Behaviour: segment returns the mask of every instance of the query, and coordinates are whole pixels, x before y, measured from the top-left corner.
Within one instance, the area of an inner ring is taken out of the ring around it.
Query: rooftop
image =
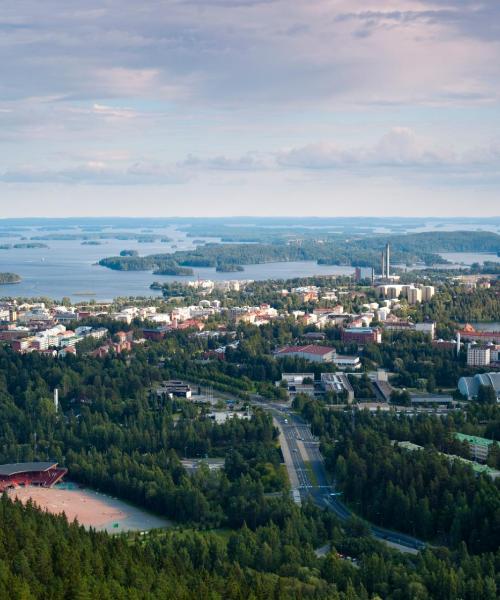
[[[457,439],[461,441],[465,441],[471,444],[479,446],[487,447],[495,443],[496,441],[476,436],[469,435],[457,432],[455,435]]]
[[[12,463],[8,464],[0,465],[0,476],[9,476],[14,475],[19,473],[30,472],[35,472],[46,471],[57,466],[57,462],[26,462],[24,463]]]

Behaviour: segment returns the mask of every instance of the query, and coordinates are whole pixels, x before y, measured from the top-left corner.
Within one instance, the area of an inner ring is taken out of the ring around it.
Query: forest
[[[4,272],[0,273],[0,285],[11,284],[19,283],[21,282],[21,278],[18,274],[14,273],[7,272]]]
[[[0,597],[22,600],[74,600],[152,600],[170,598],[177,600],[205,599],[210,600],[254,600],[265,598],[276,600],[453,600],[460,597],[466,600],[495,600],[499,556],[491,553],[475,556],[469,554],[464,546],[453,552],[445,549],[427,550],[417,557],[409,557],[387,549],[364,534],[359,523],[349,523],[343,530],[328,515],[309,505],[300,510],[292,506],[285,520],[252,530],[245,525],[227,535],[190,529],[153,532],[146,536],[113,536],[86,530],[74,523],[69,525],[64,517],[41,513],[33,507],[10,502],[5,496],[0,499]],[[313,550],[326,539],[331,540],[331,550],[319,558]],[[342,559],[341,552],[358,558],[356,566]]]
[[[352,600],[457,599],[495,598],[499,563],[497,529],[498,491],[488,480],[473,477],[467,468],[451,467],[429,447],[461,453],[467,449],[453,443],[449,433],[459,429],[467,433],[493,435],[500,425],[495,406],[475,407],[466,420],[446,424],[436,419],[394,419],[356,414],[354,426],[350,413],[334,413],[319,403],[306,400],[299,409],[321,434],[322,450],[345,495],[359,514],[449,546],[428,549],[414,558],[391,550],[369,537],[365,523],[356,519],[341,525],[332,513],[306,503],[300,509],[292,502],[273,423],[266,412],[255,408],[252,419],[217,424],[190,402],[159,397],[154,391],[156,381],[184,375],[239,391],[246,398],[252,393],[280,393],[272,384],[281,371],[269,351],[304,330],[291,321],[262,326],[240,325],[235,333],[240,343],[226,361],[200,362],[198,358],[208,346],[227,340],[204,340],[189,332],[174,332],[162,342],[136,347],[132,353],[97,359],[81,354],[57,360],[36,353],[21,355],[0,347],[0,462],[53,458],[68,468],[73,480],[141,505],[173,520],[175,529],[125,538],[85,531],[65,521],[1,499],[0,510],[0,598],[6,590],[20,598],[43,598],[49,583],[53,598],[193,598],[297,598]],[[201,469],[189,476],[180,461],[180,457],[224,457],[224,470]],[[397,448],[391,440],[409,440],[427,447],[422,456]],[[56,415],[51,397],[53,388],[59,388],[62,411]],[[412,489],[422,495],[426,510],[414,505]],[[452,494],[451,508],[443,513],[440,502]],[[330,551],[319,557],[314,550],[329,543]],[[357,559],[356,566],[342,557],[347,555]],[[393,508],[379,515],[376,511],[387,505]],[[108,324],[112,333],[124,324]],[[349,463],[342,480],[342,460]],[[410,339],[402,341],[413,352]],[[386,484],[374,490],[378,480]]]
[[[323,264],[350,265],[379,268],[380,264],[380,252],[388,241],[391,245],[391,256],[394,264],[413,264],[417,262],[423,262],[428,265],[446,262],[438,253],[448,251],[497,251],[500,244],[500,236],[492,232],[431,232],[394,236],[360,236],[352,238],[337,235],[324,237],[324,239],[296,239],[285,241],[279,240],[274,243],[252,243],[226,244],[208,243],[193,250],[177,251],[171,254],[159,254],[140,257],[111,257],[102,259],[98,264],[116,270],[152,270],[161,273],[164,264],[174,262],[182,267],[217,267],[221,265],[244,265],[271,262],[305,261],[313,260]]]
[[[298,405],[303,415],[320,435],[327,468],[346,501],[357,512],[372,522],[412,534],[432,542],[456,547],[465,542],[470,552],[478,554],[497,550],[500,538],[500,482],[485,475],[476,475],[469,466],[459,461],[451,461],[440,452],[468,456],[467,448],[453,437],[454,432],[462,429],[464,416],[453,416],[443,418],[425,414],[414,418],[393,414],[370,415],[366,412],[359,412],[354,416],[330,411],[315,400],[306,400]],[[410,450],[398,445],[398,441],[409,441],[423,446],[424,450]],[[495,406],[491,422],[498,426],[500,409]]]

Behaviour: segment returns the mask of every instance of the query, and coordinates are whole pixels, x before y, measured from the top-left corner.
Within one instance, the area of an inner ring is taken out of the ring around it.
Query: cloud
[[[354,148],[342,148],[330,142],[320,142],[286,150],[278,154],[277,161],[281,166],[308,169],[329,169],[353,167],[366,167],[373,168],[390,166],[397,167],[432,167],[450,165],[456,162],[454,155],[450,152],[441,151],[435,148],[426,147],[425,143],[409,128],[402,127],[395,127],[380,138],[374,145]]]
[[[92,111],[93,110],[94,114],[104,116],[102,117],[117,119],[129,119],[137,117],[138,113],[130,108],[109,106],[96,103],[94,103]]]
[[[166,0],[142,3],[132,0],[90,0],[77,4],[60,0],[6,2],[0,17],[0,180],[14,190],[20,182],[65,184],[76,186],[100,185],[104,199],[112,186],[147,186],[189,182],[203,198],[203,186],[253,187],[253,196],[261,193],[269,181],[283,180],[286,192],[281,204],[285,213],[291,185],[296,203],[311,199],[309,184],[343,178],[355,187],[361,175],[398,179],[401,186],[411,185],[410,178],[453,185],[458,181],[494,181],[498,170],[497,145],[489,138],[498,128],[500,107],[500,3],[492,0],[334,0]]]
[[[180,162],[178,166],[194,169],[202,169],[228,171],[253,171],[267,169],[272,167],[271,161],[262,156],[257,153],[250,152],[242,156],[234,158],[228,157],[222,155],[210,158],[199,158],[190,154],[185,160]]]
[[[82,156],[74,155],[75,163],[58,169],[50,168],[41,169],[28,165],[6,170],[0,176],[0,181],[6,183],[49,183],[95,185],[115,185],[124,186],[185,184],[204,174],[227,173],[225,184],[239,183],[238,174],[246,173],[250,176],[260,173],[279,175],[290,171],[303,172],[334,172],[355,175],[384,176],[388,174],[395,178],[406,179],[409,173],[414,177],[441,180],[446,177],[466,181],[476,181],[481,178],[486,182],[500,178],[500,141],[493,141],[487,146],[472,147],[458,153],[449,148],[443,149],[415,134],[412,129],[405,127],[395,127],[370,144],[354,147],[322,141],[268,153],[250,152],[234,156],[221,155],[200,157],[190,154],[184,159],[174,163],[160,162],[151,158],[135,160],[126,152],[116,149],[96,153],[94,158],[87,156],[85,162],[75,162]]]
[[[170,166],[154,163],[136,162],[124,168],[118,168],[101,161],[90,161],[84,164],[60,169],[36,169],[29,166],[6,171],[0,174],[0,181],[4,183],[27,184],[43,184],[47,183],[115,186],[160,185],[169,185],[186,183],[189,179],[188,174]]]
[[[0,42],[3,59],[0,68],[0,97],[16,99],[49,94],[68,99],[151,98],[221,106],[255,102],[267,104],[326,104],[334,99],[354,102],[398,98],[427,102],[439,97],[457,80],[477,82],[475,92],[491,98],[499,92],[498,49],[491,44],[500,38],[500,6],[497,2],[445,1],[422,0],[418,6],[410,0],[395,2],[372,1],[372,11],[362,10],[367,3],[343,0],[333,3],[320,0],[167,0],[161,4],[111,0],[104,5],[96,0],[88,0],[83,8],[77,10],[61,0],[50,0],[42,5],[34,0],[28,0],[20,5],[16,2],[3,10],[4,33]],[[440,61],[428,60],[440,55]]]

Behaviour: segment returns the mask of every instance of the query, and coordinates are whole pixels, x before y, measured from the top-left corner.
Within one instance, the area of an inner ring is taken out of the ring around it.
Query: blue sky
[[[361,0],[108,0],[77,2],[24,0],[3,6],[0,22],[0,216],[138,215],[185,216],[256,214],[267,215],[461,215],[482,216],[499,215],[500,159],[500,3],[495,0]]]

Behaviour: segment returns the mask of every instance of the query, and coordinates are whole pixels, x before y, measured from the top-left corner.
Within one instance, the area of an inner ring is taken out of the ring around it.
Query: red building
[[[164,327],[151,328],[147,328],[143,329],[143,337],[148,340],[157,341],[161,341],[166,335],[170,331],[170,327]]]
[[[500,331],[494,331],[476,330],[471,324],[466,324],[463,329],[457,331],[460,335],[462,339],[467,340],[480,342],[484,343],[488,342],[492,342],[496,344],[500,344]]]
[[[380,329],[368,327],[355,327],[351,328],[346,328],[341,330],[341,338],[344,343],[356,343],[360,345],[364,345],[370,343],[381,343],[382,339],[382,335]]]
[[[28,462],[26,463],[17,463],[0,465],[0,493],[9,488],[14,488],[19,486],[34,485],[45,487],[51,487],[60,481],[67,472],[67,469],[58,467],[56,462]]]

